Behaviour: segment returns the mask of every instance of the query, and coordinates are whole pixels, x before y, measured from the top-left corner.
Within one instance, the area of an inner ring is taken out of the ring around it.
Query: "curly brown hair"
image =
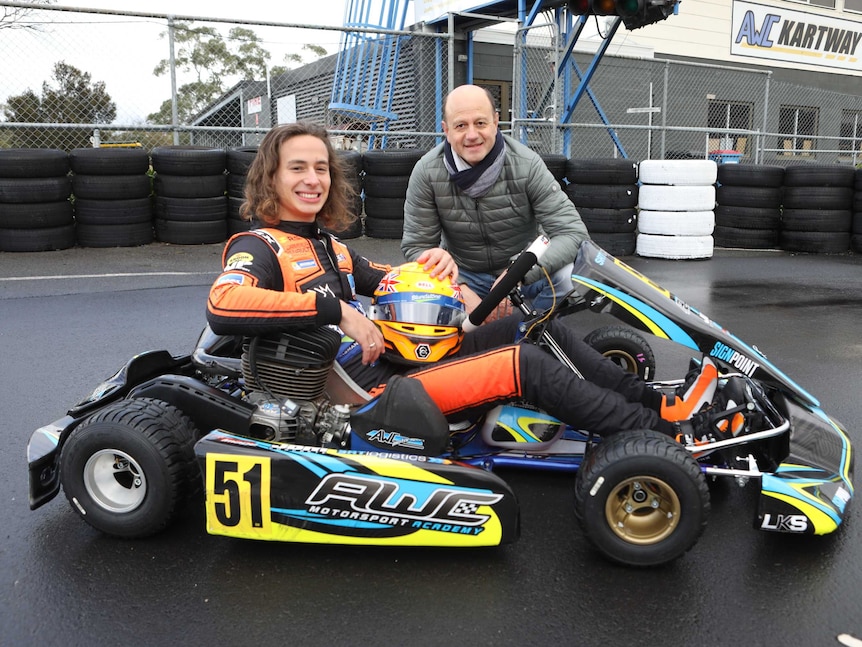
[[[334,231],[343,231],[354,221],[355,217],[349,207],[355,197],[355,190],[347,179],[344,168],[330,141],[327,131],[323,126],[313,122],[302,121],[294,123],[276,126],[267,133],[260,145],[257,153],[247,172],[244,192],[245,200],[240,209],[241,216],[248,221],[255,217],[267,226],[275,226],[280,222],[278,196],[272,181],[278,169],[281,144],[295,136],[310,135],[318,138],[325,143],[328,157],[331,186],[327,200],[317,215],[318,225]]]

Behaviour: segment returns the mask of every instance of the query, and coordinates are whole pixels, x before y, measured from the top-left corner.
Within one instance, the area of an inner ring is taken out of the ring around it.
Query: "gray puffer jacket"
[[[590,236],[575,207],[538,154],[510,137],[505,136],[506,158],[499,180],[482,198],[474,199],[463,193],[451,180],[444,164],[442,143],[422,157],[414,167],[407,190],[401,248],[406,260],[414,260],[425,250],[436,247],[443,247],[448,250],[460,268],[475,272],[498,274],[508,266],[510,260],[533,241],[541,230],[552,241],[540,263],[550,274],[573,261],[582,241]],[[544,276],[539,268],[533,268],[524,281],[530,283]]]

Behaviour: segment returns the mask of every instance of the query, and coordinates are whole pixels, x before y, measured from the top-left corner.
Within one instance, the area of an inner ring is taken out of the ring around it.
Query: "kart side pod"
[[[347,451],[259,441],[215,430],[196,443],[195,450],[205,482],[207,530],[211,534],[261,540],[310,543],[366,545],[461,547],[490,546],[514,542],[519,536],[519,508],[514,494],[507,484],[491,472],[457,462],[418,455]]]

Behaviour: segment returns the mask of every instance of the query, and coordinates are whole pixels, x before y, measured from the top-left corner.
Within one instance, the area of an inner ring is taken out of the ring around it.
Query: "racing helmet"
[[[432,277],[419,263],[409,262],[393,269],[383,277],[374,293],[368,316],[380,329],[385,340],[388,359],[413,364],[427,364],[435,362],[458,350],[463,336],[460,326],[466,316],[466,309],[459,287],[448,279],[442,280]]]

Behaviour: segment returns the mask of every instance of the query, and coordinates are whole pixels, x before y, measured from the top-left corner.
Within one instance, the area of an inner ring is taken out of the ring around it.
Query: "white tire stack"
[[[645,160],[639,164],[639,209],[636,253],[641,256],[672,259],[689,259],[710,258],[713,254],[714,245],[712,236],[715,223],[714,211],[716,190],[717,164],[711,160]]]

